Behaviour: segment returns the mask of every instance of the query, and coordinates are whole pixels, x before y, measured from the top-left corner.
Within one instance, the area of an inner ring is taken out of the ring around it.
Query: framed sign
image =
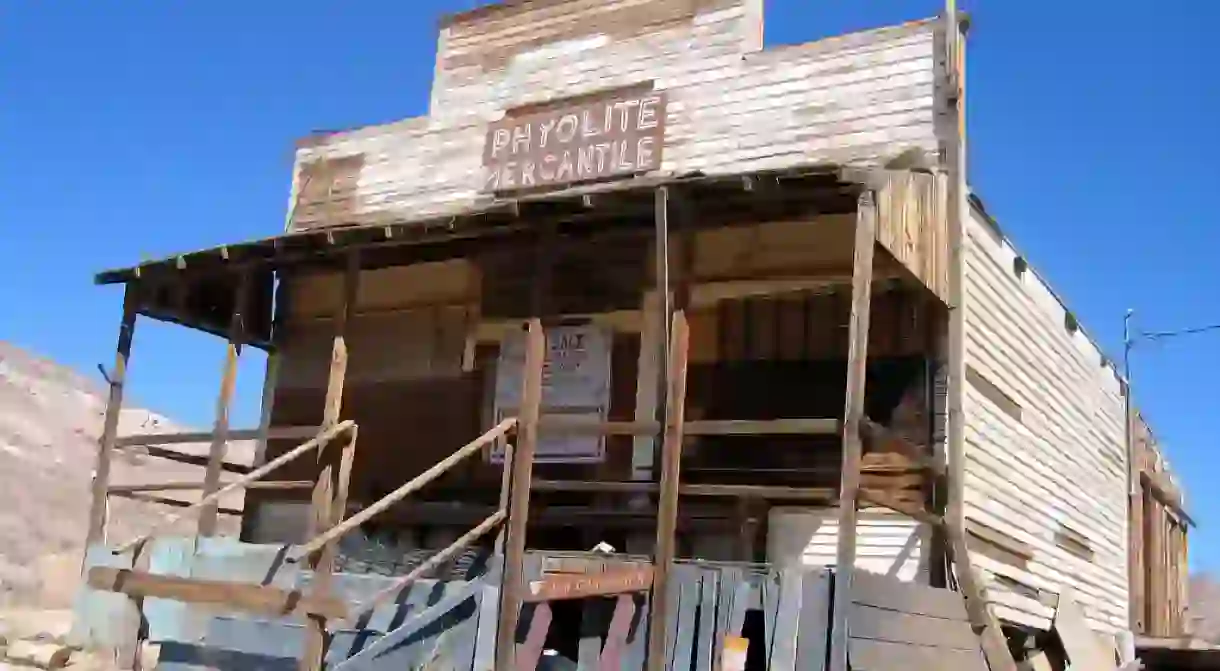
[[[594,326],[576,326],[547,328],[547,349],[543,369],[541,413],[545,415],[563,414],[582,417],[591,422],[604,421],[609,408],[612,337],[610,331]],[[496,371],[494,409],[495,423],[519,413],[525,353],[525,332],[512,332],[502,343]],[[536,463],[594,463],[604,460],[604,436],[550,433],[544,430],[539,433],[535,456]],[[503,442],[497,442],[490,453],[493,463],[503,462]]]
[[[603,179],[652,171],[661,167],[667,106],[666,92],[634,87],[581,97],[567,102],[562,101],[525,112],[510,114],[489,127],[485,140],[483,156],[484,175],[482,189],[489,192],[562,185],[574,182]]]

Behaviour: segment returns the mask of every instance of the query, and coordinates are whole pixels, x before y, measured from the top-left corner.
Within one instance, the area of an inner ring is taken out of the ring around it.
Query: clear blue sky
[[[283,226],[294,140],[312,130],[375,123],[425,113],[433,64],[435,18],[441,11],[469,8],[473,0],[234,2],[3,0],[0,4],[0,240],[5,273],[0,285],[0,336],[85,371],[111,359],[120,303],[120,290],[91,286],[94,271],[164,254],[277,233]],[[1172,10],[1123,0],[1050,3],[1021,0],[976,2],[969,68],[971,179],[1007,232],[1114,355],[1119,354],[1122,312],[1132,306],[1148,329],[1158,330],[1220,321],[1220,229],[1214,203],[1220,183],[1220,81],[1213,68],[1220,63],[1220,4],[1199,0],[1174,3]],[[1193,565],[1220,571],[1220,497],[1209,497],[1208,470],[1220,467],[1216,438],[1220,404],[1220,333],[1144,347],[1136,354],[1137,395],[1193,495],[1192,510],[1203,525],[1192,542]],[[145,321],[139,329],[132,373],[134,399],[193,425],[208,425],[224,350],[216,339]],[[769,0],[767,41],[790,42],[936,13],[939,0]],[[241,373],[239,423],[253,423],[261,381],[260,359],[252,357]]]

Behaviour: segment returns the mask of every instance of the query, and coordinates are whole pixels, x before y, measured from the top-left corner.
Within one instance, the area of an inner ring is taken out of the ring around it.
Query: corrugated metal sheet
[[[1082,332],[1067,329],[1065,309],[1033,271],[1017,272],[1016,252],[977,211],[968,222],[965,259],[966,359],[968,370],[964,410],[966,425],[966,516],[1030,547],[1033,557],[1019,567],[974,553],[975,566],[994,575],[988,592],[1000,617],[1037,627],[1047,627],[1052,610],[1039,602],[1039,591],[1057,593],[1070,584],[1093,627],[1109,632],[1127,626],[1127,511],[1122,399],[1113,369],[1104,365],[1104,356]],[[1060,544],[1065,528],[1087,542],[1091,558]]]
[[[857,534],[857,553],[856,568],[910,582],[928,583],[928,571],[923,552],[929,537],[927,525],[895,512],[877,508],[864,508],[859,511]],[[838,529],[837,508],[812,508],[776,507],[769,512],[768,549],[767,560],[777,565],[834,566],[836,562]]]
[[[293,194],[305,186],[294,220],[297,229],[337,223],[368,223],[451,211],[474,205],[482,179],[482,152],[487,125],[513,107],[649,81],[669,92],[662,173],[727,173],[808,163],[872,164],[912,147],[935,153],[934,123],[935,22],[918,22],[759,52],[760,18],[752,0],[694,4],[696,12],[624,31],[620,25],[595,23],[610,5],[640,4],[639,0],[600,3],[592,15],[587,2],[561,3],[515,14],[513,31],[534,31],[530,40],[515,32],[502,40],[495,31],[477,38],[442,34],[431,116],[314,138],[298,151]],[[513,54],[477,62],[457,58],[472,40],[515,45]],[[302,170],[318,160],[358,157],[311,173],[326,173],[341,188],[329,190],[302,183]],[[552,33],[542,19],[585,25],[578,38]],[[490,20],[480,30],[510,29]],[[329,192],[343,203],[319,201]]]

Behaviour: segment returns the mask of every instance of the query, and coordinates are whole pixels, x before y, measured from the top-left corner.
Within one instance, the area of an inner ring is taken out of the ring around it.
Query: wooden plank
[[[674,669],[673,658],[676,645],[677,631],[681,608],[681,596],[683,577],[683,570],[689,568],[675,565],[671,570],[670,578],[667,588],[667,598],[672,610],[672,615],[663,622],[658,621],[658,626],[663,626],[665,630],[665,669]]]
[[[348,480],[353,462],[357,427],[353,427],[341,446],[333,440],[320,446],[318,458],[320,468],[311,499],[310,536],[324,533],[337,524],[345,511]],[[334,333],[323,415],[322,427],[334,427],[340,422],[348,358],[346,331],[356,306],[360,272],[360,258],[358,252],[350,252],[347,257],[342,298],[334,323]],[[306,624],[306,644],[299,666],[302,671],[321,671],[330,639],[325,618],[309,617]],[[333,541],[307,556],[307,567],[314,572],[313,594],[324,598],[330,595],[338,543]]]
[[[608,596],[626,593],[647,591],[652,587],[654,570],[646,565],[633,569],[614,569],[599,573],[570,575],[553,575],[529,583],[529,591],[522,601],[527,603],[556,600],[569,600],[600,596]]]
[[[212,442],[215,435],[214,431],[200,432],[152,433],[131,434],[117,438],[114,445],[119,448],[142,447],[164,445]],[[264,440],[288,440],[313,438],[320,430],[319,426],[287,426],[281,427],[246,429],[231,429],[227,431],[228,441]]]
[[[650,623],[653,619],[649,605],[649,595],[637,595],[633,595],[636,606],[636,616],[622,658],[622,668],[636,670],[646,668],[648,649],[648,634],[650,630]]]
[[[111,496],[172,507],[179,508],[192,508],[194,504],[187,501],[138,492],[128,492],[119,491],[115,492],[111,492]],[[242,516],[244,511],[233,508],[222,507],[217,509],[218,514],[229,516]]]
[[[203,479],[202,495],[206,497],[219,490],[221,472],[228,446],[229,415],[236,384],[238,361],[245,336],[246,304],[249,294],[250,280],[248,274],[243,273],[239,282],[235,284],[233,310],[231,314],[220,388],[216,403],[212,437]],[[212,536],[215,532],[217,521],[217,504],[201,506],[199,513],[198,536]]]
[[[769,671],[795,671],[799,668],[805,671],[804,667],[797,667],[797,652],[798,634],[802,611],[802,602],[804,591],[804,580],[817,580],[817,574],[805,571],[799,568],[785,568],[780,571],[779,597],[772,640],[769,652]]]
[[[622,658],[627,646],[627,640],[636,609],[635,600],[631,595],[624,594],[618,597],[609,626],[605,644],[601,653],[598,664],[599,671],[619,671],[622,667]]]
[[[111,495],[152,491],[186,491],[199,490],[203,488],[203,484],[199,482],[165,482],[161,483],[148,483],[113,485],[109,487],[108,492]],[[312,481],[268,481],[252,482],[245,485],[244,489],[277,490],[306,489],[312,488]],[[233,483],[221,482],[220,486],[227,486]]]
[[[892,671],[899,669],[906,671],[987,671],[987,666],[979,652],[959,650],[950,650],[863,639],[850,639],[850,662],[853,671]]]
[[[541,658],[543,649],[552,619],[552,611],[548,602],[542,601],[533,604],[529,627],[524,643],[517,647],[514,659],[516,671],[535,671]]]
[[[684,312],[679,311],[674,314],[671,332],[671,344],[669,352],[669,386],[666,398],[666,424],[662,450],[662,467],[658,507],[653,583],[650,599],[649,615],[658,625],[649,629],[647,652],[648,671],[663,671],[665,666],[666,632],[664,624],[668,620],[671,607],[667,585],[668,578],[676,552],[676,532],[679,496],[680,466],[683,436],[684,411],[686,402],[687,360],[689,349],[689,331]]]
[[[344,617],[347,607],[341,599],[328,596],[324,597],[276,587],[252,584],[158,575],[142,571],[95,566],[88,571],[87,580],[89,588],[126,594],[130,596],[162,598],[192,603],[217,605],[269,616],[318,615],[325,617]]]
[[[591,599],[585,601],[582,605],[580,639],[578,645],[577,671],[598,671],[603,644],[602,635],[609,625],[609,611],[606,607],[606,601],[601,599]]]
[[[694,436],[739,435],[838,435],[840,428],[840,420],[831,418],[783,418],[772,420],[706,420],[690,421],[685,424],[684,434]]]
[[[864,501],[878,505],[903,514],[916,520],[937,527],[943,523],[943,519],[919,505],[901,500],[886,492],[869,489],[859,489],[859,498]]]
[[[796,661],[795,668],[801,671],[822,671],[825,666],[830,600],[830,574],[828,570],[821,569],[805,573],[803,580],[800,612],[797,638]]]
[[[845,401],[836,562],[836,582],[833,599],[830,651],[830,671],[847,671],[847,617],[852,589],[851,581],[856,557],[856,528],[862,452],[860,426],[863,419],[871,293],[873,254],[875,249],[876,209],[873,192],[865,191],[859,196],[854,248],[853,274],[849,329],[848,375]]]
[[[780,591],[779,572],[772,568],[762,581],[760,586],[762,611],[764,622],[764,655],[768,668],[770,668],[771,658],[775,637],[775,629],[778,612]]]
[[[957,621],[969,622],[963,594],[946,589],[934,588],[856,569],[852,578],[851,603]]]
[[[180,463],[201,466],[207,466],[209,457],[205,455],[192,455],[165,448],[153,446],[142,448],[149,457],[162,458]],[[226,461],[221,463],[221,471],[244,475],[252,471],[250,466]]]
[[[716,605],[719,592],[719,584],[720,572],[714,569],[700,569],[700,580],[698,629],[696,633],[694,653],[694,671],[712,671],[717,630],[716,623],[717,610]]]
[[[744,582],[745,578],[742,569],[735,567],[726,567],[719,570],[717,604],[715,617],[716,629],[714,637],[713,662],[715,671],[722,671],[723,644],[726,636],[734,635],[730,623],[735,607],[734,602],[737,596],[738,586]]]
[[[701,571],[694,566],[675,566],[674,579],[680,584],[677,610],[674,630],[668,669],[687,671],[691,669],[692,655],[695,642],[698,609],[701,601]]]
[[[494,636],[499,604],[499,590],[491,586],[482,586],[478,616],[478,630],[474,647],[474,657],[471,671],[494,671],[495,640]]]
[[[1116,669],[1112,653],[1108,655],[1101,646],[1097,635],[1087,625],[1083,613],[1068,589],[1059,595],[1052,627],[1060,639],[1072,669],[1078,671],[1108,671]]]
[[[536,318],[529,320],[526,354],[523,370],[523,387],[517,437],[513,457],[507,528],[505,532],[505,561],[503,573],[496,651],[496,669],[513,669],[514,641],[525,586],[524,567],[526,527],[529,513],[529,502],[534,455],[536,447],[542,388],[542,371],[546,347],[546,338],[540,321]]]
[[[853,638],[859,638],[897,643],[980,652],[979,639],[967,621],[938,618],[853,603],[849,617],[849,635]]]
[[[114,366],[108,376],[108,394],[102,432],[97,447],[91,491],[91,500],[85,547],[106,542],[107,498],[110,477],[112,452],[115,446],[119,419],[121,413],[128,362],[130,357],[139,304],[136,288],[127,284],[124,295],[123,312],[120,324]]]

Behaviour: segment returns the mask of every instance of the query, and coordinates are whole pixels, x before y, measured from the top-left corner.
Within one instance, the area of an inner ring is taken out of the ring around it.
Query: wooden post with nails
[[[850,604],[851,579],[856,557],[856,528],[861,472],[862,447],[860,431],[863,418],[871,299],[872,271],[876,231],[876,207],[873,191],[866,191],[859,196],[857,215],[852,283],[847,381],[842,440],[842,457],[835,581],[830,648],[830,671],[847,671],[847,617]]]
[[[310,537],[322,533],[339,522],[345,512],[348,481],[354,457],[356,430],[354,426],[346,436],[339,436],[318,448],[319,468],[311,499]],[[350,252],[344,276],[342,301],[336,316],[323,418],[323,430],[340,422],[348,355],[346,332],[356,306],[359,282],[360,259],[357,252]],[[307,617],[305,650],[299,666],[302,671],[320,671],[329,646],[330,636],[324,616],[311,613]],[[337,539],[328,543],[307,558],[307,565],[314,573],[312,591],[318,598],[326,598],[330,593],[338,543]]]
[[[666,395],[666,412],[662,449],[656,536],[650,609],[647,666],[648,671],[664,671],[666,662],[667,634],[666,620],[670,612],[669,594],[667,588],[669,573],[676,554],[676,534],[679,499],[680,472],[689,345],[689,330],[684,311],[676,311],[673,316],[668,357],[668,387]]]
[[[102,433],[99,439],[92,484],[91,501],[86,540],[86,548],[96,543],[104,543],[106,539],[106,527],[110,465],[117,435],[119,418],[121,414],[124,389],[135,329],[139,301],[137,287],[129,284],[125,287],[122,318],[120,323],[114,368],[108,373],[109,388]]]
[[[535,317],[529,321],[525,352],[521,401],[518,411],[517,438],[512,454],[508,516],[504,538],[504,561],[495,652],[495,669],[513,669],[516,635],[525,589],[523,568],[533,463],[537,440],[538,425],[542,396],[542,376],[547,346],[545,334],[540,320]]]
[[[234,287],[233,304],[228,331],[228,339],[219,394],[217,399],[211,444],[203,482],[202,497],[207,497],[219,489],[222,467],[227,453],[230,409],[235,389],[239,358],[245,336],[246,306],[250,288],[249,277],[243,274]],[[218,515],[218,502],[204,507],[200,511],[198,525],[198,536],[211,536],[215,534]]]

